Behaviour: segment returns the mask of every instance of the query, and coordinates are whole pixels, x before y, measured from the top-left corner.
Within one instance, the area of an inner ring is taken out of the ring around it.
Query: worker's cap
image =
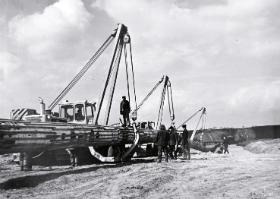
[[[183,124],[182,127],[185,128],[186,126],[186,124]]]
[[[160,126],[160,130],[166,130],[166,129],[165,125],[161,124]]]
[[[126,99],[126,96],[122,96],[122,99]]]

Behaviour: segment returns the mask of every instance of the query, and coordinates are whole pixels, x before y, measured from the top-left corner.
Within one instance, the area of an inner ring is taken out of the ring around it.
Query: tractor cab
[[[97,104],[95,103],[91,103],[87,101],[79,102],[74,102],[76,103],[66,101],[65,103],[59,104],[59,117],[62,118],[66,119],[69,123],[88,124],[92,124],[94,123],[93,118],[94,120],[94,113],[96,109],[95,105]]]
[[[152,130],[155,129],[155,122],[151,121],[143,121],[145,122],[141,121],[143,122],[138,122],[137,127],[141,129],[148,129]]]

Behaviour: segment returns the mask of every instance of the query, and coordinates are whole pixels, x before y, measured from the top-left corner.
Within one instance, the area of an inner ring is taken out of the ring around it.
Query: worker
[[[169,140],[169,134],[164,125],[160,125],[160,129],[157,133],[156,139],[155,142],[156,146],[157,144],[158,152],[158,163],[160,163],[162,159],[162,152],[164,152],[165,157],[165,161],[168,162],[168,147],[167,149]]]
[[[177,154],[175,152],[175,147],[177,150],[178,144],[178,137],[175,129],[172,125],[169,129],[170,138],[169,141],[169,155],[171,159],[177,159]]]
[[[123,95],[122,100],[120,104],[120,114],[123,115],[123,126],[125,127],[128,125],[126,124],[130,125],[129,114],[131,110],[130,108],[130,104],[128,100],[127,101],[125,95],[124,97]]]
[[[180,154],[182,151],[182,149],[180,148],[183,148],[178,146],[181,145],[182,138],[176,131],[177,139],[177,145],[175,147],[174,158],[177,159],[179,153]]]
[[[75,119],[78,121],[84,120],[84,117],[82,113],[82,109],[83,108],[79,107],[76,114],[75,115]]]
[[[154,129],[153,126],[153,122],[148,122],[148,129]]]
[[[190,148],[189,137],[189,133],[187,129],[187,126],[184,124],[182,125],[183,129],[181,144],[183,152],[183,158],[186,159],[190,160]]]
[[[71,168],[78,166],[78,156],[77,149],[73,148],[66,148],[66,150],[68,153],[70,157]]]
[[[229,142],[228,138],[226,137],[228,136],[223,136],[223,144],[224,150],[224,154],[227,153],[229,154],[228,148]]]
[[[64,108],[65,112],[65,117],[68,122],[73,120],[73,110],[70,108]]]

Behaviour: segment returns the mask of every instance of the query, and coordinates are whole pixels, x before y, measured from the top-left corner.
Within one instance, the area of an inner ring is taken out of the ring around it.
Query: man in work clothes
[[[123,115],[123,123],[124,121],[123,126],[125,127],[127,126],[127,122],[130,126],[129,114],[131,110],[130,108],[130,104],[128,100],[127,101],[125,95],[124,97],[123,95],[122,100],[120,104],[120,114]]]
[[[183,130],[181,144],[183,152],[183,158],[190,160],[190,145],[188,137],[189,137],[189,133],[187,129],[185,123],[183,126],[182,124]]]
[[[178,137],[175,129],[172,125],[169,129],[170,134],[169,145],[169,154],[171,159],[175,159],[173,158],[177,159],[177,153],[175,153],[175,147],[177,151],[178,143]]]
[[[229,141],[227,137],[225,136],[223,136],[223,144],[224,150],[224,154],[227,153],[229,153],[228,149]]]
[[[165,161],[168,162],[168,147],[167,149],[169,140],[169,134],[164,125],[160,125],[160,129],[157,133],[157,134],[156,138],[155,143],[158,147],[158,162],[160,163],[162,159],[162,152],[164,152],[165,156]]]

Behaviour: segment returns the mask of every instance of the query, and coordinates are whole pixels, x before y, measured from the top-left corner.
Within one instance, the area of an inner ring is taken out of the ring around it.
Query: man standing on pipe
[[[130,124],[129,114],[131,110],[129,101],[125,99],[127,98],[124,96],[123,95],[122,100],[120,104],[120,114],[123,115],[123,126],[126,127],[128,123],[129,126]]]

